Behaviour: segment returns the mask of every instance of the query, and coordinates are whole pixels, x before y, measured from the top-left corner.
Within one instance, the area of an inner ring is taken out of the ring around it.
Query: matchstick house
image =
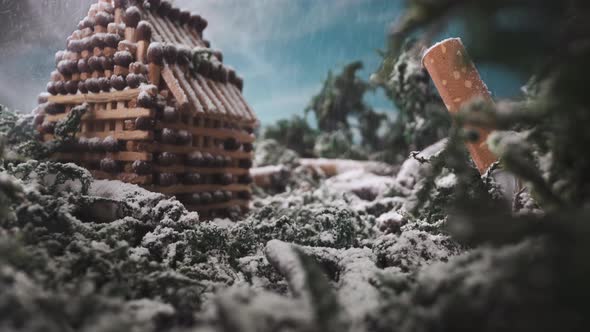
[[[35,123],[45,142],[57,140],[64,124],[79,122],[79,131],[52,156],[56,160],[76,163],[89,169],[96,178],[117,180],[140,185],[148,190],[178,197],[189,209],[197,211],[206,218],[225,216],[234,218],[247,211],[251,194],[249,169],[252,165],[254,134],[258,119],[242,96],[243,81],[233,69],[224,65],[222,53],[212,49],[202,33],[208,22],[200,16],[174,8],[168,1],[113,1],[101,0],[90,8],[88,16],[80,22],[78,28],[67,40],[67,49],[56,54],[56,70],[52,74]]]

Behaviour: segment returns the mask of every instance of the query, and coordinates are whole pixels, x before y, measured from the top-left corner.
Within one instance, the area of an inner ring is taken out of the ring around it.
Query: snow
[[[52,260],[51,277],[60,282],[63,268],[75,283],[98,275],[107,287],[120,290],[116,310],[129,317],[139,330],[150,330],[150,324],[181,314],[196,317],[195,330],[228,330],[275,331],[287,326],[295,331],[310,330],[317,326],[317,313],[324,309],[317,296],[325,296],[326,301],[337,300],[332,316],[344,316],[353,331],[370,330],[370,321],[384,321],[387,317],[373,317],[383,311],[397,313],[390,305],[404,305],[418,278],[432,281],[434,290],[450,272],[441,276],[429,275],[445,267],[465,250],[442,231],[446,219],[426,220],[408,213],[407,202],[413,199],[431,168],[430,163],[409,158],[397,174],[377,163],[336,161],[335,174],[330,178],[318,176],[309,169],[329,166],[332,161],[306,162],[308,166],[300,166],[296,157],[291,165],[274,165],[254,171],[253,175],[279,172],[287,167],[292,177],[290,187],[283,193],[255,197],[251,214],[236,224],[224,218],[200,223],[197,213],[191,213],[175,199],[117,181],[93,180],[85,195],[71,195],[65,192],[45,193],[51,204],[37,202],[41,194],[30,188],[45,182],[54,183],[64,176],[59,171],[45,172],[42,166],[18,169],[27,197],[36,203],[31,208],[18,211],[35,217],[26,220],[35,231],[45,236],[26,249],[40,250],[47,256],[56,248],[67,252]],[[453,189],[458,178],[448,171],[436,178],[436,189]],[[418,154],[418,159],[429,159],[438,154],[446,143],[442,140]],[[518,202],[522,211],[534,210],[535,206],[526,193],[520,193]],[[83,201],[90,216],[82,221],[71,213]],[[56,219],[73,232],[52,231],[45,226],[54,223]],[[71,262],[92,272],[79,276],[71,272]],[[100,207],[114,213],[108,218],[98,218]],[[474,286],[486,276],[472,276]],[[18,231],[30,236],[28,228],[18,226]],[[147,286],[150,292],[137,292],[134,288]],[[50,216],[49,210],[57,207],[61,213]],[[314,273],[324,273],[323,278],[310,278]],[[103,278],[112,271],[118,278]],[[407,293],[398,294],[400,288]]]
[[[139,212],[138,216],[146,216],[151,214],[156,204],[165,199],[164,195],[148,191],[138,186],[125,183],[120,181],[96,180],[92,184],[89,190],[89,194],[98,197],[110,199],[120,202]]]
[[[341,252],[340,259],[341,272],[338,288],[339,290],[338,295],[341,302],[354,322],[360,322],[369,313],[374,311],[378,306],[379,291],[374,287],[373,282],[377,275],[378,269],[372,259],[372,250],[365,248],[355,248]]]
[[[326,186],[332,190],[338,192],[343,192],[352,193],[365,200],[372,200],[376,197],[382,195],[392,186],[395,181],[392,177],[380,176],[358,169],[345,172],[326,180]]]
[[[111,251],[111,248],[105,243],[104,242],[92,241],[91,244],[92,248],[97,251],[102,251],[100,252],[106,253]]]
[[[169,304],[165,304],[159,301],[155,301],[148,299],[141,299],[139,300],[130,301],[125,305],[126,309],[130,311],[135,318],[136,319],[143,322],[151,322],[157,318],[161,318],[167,316],[171,316],[177,311]]]
[[[266,244],[265,251],[265,255],[271,264],[286,278],[293,296],[297,297],[301,297],[305,296],[305,292],[306,278],[299,259],[292,245],[278,240],[271,240]]]
[[[149,255],[149,251],[147,248],[141,247],[136,247],[138,248],[134,248],[130,249],[129,256],[131,260],[138,262],[142,260],[143,258],[147,258]]]
[[[402,186],[408,188],[412,188],[416,183],[418,178],[420,178],[424,173],[429,171],[430,167],[428,164],[421,164],[417,159],[425,159],[427,160],[435,156],[443,150],[448,140],[444,139],[428,147],[421,152],[414,158],[407,159],[402,165],[396,177],[396,182]]]
[[[450,173],[442,177],[436,179],[435,183],[438,188],[445,189],[450,189],[454,187],[456,185],[457,181],[457,177],[454,173]]]
[[[403,216],[399,213],[395,211],[390,211],[381,215],[377,218],[377,223],[388,223],[393,222],[400,223],[404,220]]]
[[[501,168],[496,169],[492,170],[490,176],[494,179],[494,184],[498,186],[502,193],[504,198],[511,202],[514,198],[517,193],[521,191],[522,185],[518,179],[511,173]]]

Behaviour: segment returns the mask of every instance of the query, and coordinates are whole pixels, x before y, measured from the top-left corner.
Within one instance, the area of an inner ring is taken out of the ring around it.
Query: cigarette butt
[[[457,113],[465,105],[475,98],[480,98],[493,104],[493,100],[485,84],[481,79],[479,74],[459,38],[452,38],[438,43],[426,51],[422,60],[423,64],[429,73],[442,99],[450,113]],[[474,127],[468,127],[478,132],[478,141],[467,144],[470,154],[480,173],[484,174],[493,163],[497,161],[497,157],[489,150],[486,142],[491,130]]]

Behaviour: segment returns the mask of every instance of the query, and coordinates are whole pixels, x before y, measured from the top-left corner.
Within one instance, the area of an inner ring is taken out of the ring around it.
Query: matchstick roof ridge
[[[208,25],[207,21],[199,15],[174,7],[169,1],[151,0],[141,1],[111,0],[100,0],[90,6],[87,17],[80,21],[78,28],[67,40],[67,50],[56,53],[56,71],[52,73],[52,81],[57,84],[57,88],[48,83],[48,91],[53,94],[78,94],[71,79],[73,73],[92,72],[120,67],[129,67],[129,74],[145,74],[145,64],[137,64],[135,56],[138,41],[146,41],[148,46],[148,60],[150,56],[149,49],[154,49],[161,56],[162,73],[166,84],[176,86],[180,97],[187,100],[193,112],[226,116],[237,120],[257,123],[257,117],[242,96],[243,80],[232,67],[224,65],[222,51],[211,49],[209,41],[203,39],[203,31]],[[128,40],[128,31],[134,28],[136,40]],[[97,49],[111,49],[98,56],[92,52]],[[91,55],[82,61],[79,55],[86,51]],[[89,78],[90,83],[96,85],[95,78]],[[79,92],[88,93],[85,88]]]

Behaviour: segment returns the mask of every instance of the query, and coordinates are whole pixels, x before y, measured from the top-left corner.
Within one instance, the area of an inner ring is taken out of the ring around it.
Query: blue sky
[[[199,13],[210,21],[204,36],[212,42],[212,47],[220,49],[225,53],[225,62],[237,69],[245,79],[245,94],[264,125],[297,114],[301,114],[313,95],[318,92],[329,70],[337,71],[344,65],[356,60],[362,60],[366,66],[361,76],[366,79],[377,69],[381,60],[376,50],[385,48],[387,32],[392,22],[399,17],[403,0],[175,0],[178,6]],[[27,39],[15,41],[0,48],[0,102],[12,108],[28,111],[35,107],[37,94],[44,90],[50,72],[54,69],[53,54],[65,44],[65,39],[73,30],[93,0],[48,0],[61,4],[58,10],[49,11],[39,5],[38,0],[23,0],[35,5],[36,11],[29,19],[35,22]],[[498,68],[489,68],[478,63],[484,79],[493,92],[500,96],[513,95],[518,92],[520,81],[506,78]],[[367,96],[367,101],[378,110],[394,112],[392,103],[380,94]],[[456,26],[440,36],[461,36],[461,28]]]
[[[311,98],[317,92],[330,69],[339,70],[343,65],[356,60],[363,60],[366,69],[360,74],[367,79],[378,67],[381,60],[376,50],[385,48],[388,28],[399,12],[400,2],[389,0],[202,0],[178,0],[178,5],[201,11],[210,23],[204,36],[212,41],[212,46],[223,50],[228,64],[234,66],[246,78],[245,95],[252,104],[264,124],[296,114],[301,114]],[[377,95],[366,98],[377,108],[392,109],[391,105],[384,97]]]
[[[302,114],[312,96],[318,92],[329,70],[337,71],[344,65],[356,60],[362,60],[366,68],[359,74],[366,79],[380,66],[381,59],[376,50],[385,48],[387,35],[392,23],[400,16],[405,1],[399,0],[176,0],[177,5],[202,13],[210,22],[204,36],[212,41],[212,47],[222,49],[226,58],[225,62],[237,68],[246,80],[244,93],[258,114],[263,124],[268,124],[295,114]],[[519,88],[523,80],[512,76],[498,67],[487,66],[479,62],[478,66],[484,80],[496,96],[513,96],[519,93]],[[393,104],[383,96],[382,92],[367,95],[366,101],[377,110],[395,112]],[[461,24],[452,24],[439,38],[462,36]]]

